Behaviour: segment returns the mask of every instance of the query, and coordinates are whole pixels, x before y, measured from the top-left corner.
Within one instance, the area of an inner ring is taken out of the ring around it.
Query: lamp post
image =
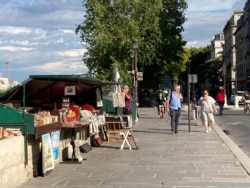
[[[133,81],[132,86],[133,86],[132,90],[133,98],[135,98],[135,65],[134,67],[135,61],[135,53],[134,49],[131,49],[130,52],[130,57],[132,61],[132,69]]]
[[[137,58],[138,52],[137,54],[138,46],[138,41],[137,39],[133,39],[133,49],[130,50],[130,56],[132,60],[132,66],[133,82],[133,97],[136,101],[137,103],[138,101],[138,80],[137,75],[138,71],[137,64]]]
[[[133,82],[133,99],[135,99],[136,105],[136,110],[135,115],[136,113],[135,117],[136,115],[135,121],[137,121],[139,116],[138,115],[137,107],[138,103],[138,73],[137,62],[138,50],[137,52],[138,48],[138,40],[134,38],[132,42],[132,47],[133,47],[130,51],[130,56],[132,60],[132,66]]]
[[[138,100],[138,82],[137,75],[138,71],[137,64],[137,57],[138,53],[137,55],[138,45],[138,41],[137,39],[133,39],[133,43],[134,57],[134,72],[135,70],[134,75],[134,81],[135,79],[134,86],[135,90],[134,95],[134,97],[136,101],[137,104]]]
[[[225,101],[224,106],[227,107],[228,105],[227,104],[227,100],[226,85],[226,64],[223,64],[222,70],[223,78],[224,91],[225,95]]]

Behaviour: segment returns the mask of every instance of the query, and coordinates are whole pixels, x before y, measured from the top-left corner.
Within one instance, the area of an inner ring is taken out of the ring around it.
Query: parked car
[[[235,96],[237,97],[236,98],[239,102],[239,104],[243,104],[243,101],[241,101],[242,97],[244,93],[244,91],[237,91],[236,94],[237,95],[232,94],[230,97],[230,104],[233,104],[234,106],[235,102]]]

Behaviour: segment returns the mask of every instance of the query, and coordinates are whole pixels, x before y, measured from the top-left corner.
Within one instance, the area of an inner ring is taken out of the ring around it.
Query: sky
[[[85,49],[81,42],[80,36],[75,33],[76,25],[83,23],[84,10],[82,4],[83,0],[0,0],[0,76],[9,78],[9,80],[15,80],[22,82],[28,79],[29,75],[80,74],[87,74],[87,69],[82,60]],[[232,15],[234,11],[242,11],[247,0],[187,0],[188,8],[185,14],[187,19],[184,25],[183,37],[187,42],[187,46],[191,47],[200,47],[210,45],[212,39],[215,34],[222,32],[225,25]]]

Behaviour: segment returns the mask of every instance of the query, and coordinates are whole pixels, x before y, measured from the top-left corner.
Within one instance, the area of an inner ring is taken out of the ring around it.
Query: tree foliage
[[[189,54],[189,63],[187,66],[186,71],[181,74],[180,78],[183,82],[188,79],[186,78],[188,73],[192,74],[196,74],[198,78],[198,83],[196,84],[196,88],[203,88],[205,87],[205,83],[207,80],[210,84],[211,88],[208,88],[212,93],[216,91],[218,87],[221,83],[222,78],[223,80],[221,68],[222,66],[222,57],[215,58],[211,59],[210,56],[210,48],[211,47],[207,46],[206,47],[194,48],[186,48],[187,53],[185,54]]]
[[[151,88],[158,87],[159,77],[167,74],[172,76],[177,83],[178,81],[178,76],[185,68],[185,52],[183,48],[185,41],[183,41],[181,33],[184,30],[182,26],[185,21],[185,17],[184,13],[187,7],[186,0],[95,0],[84,0],[83,3],[86,11],[82,24],[77,25],[76,33],[80,33],[81,38],[83,43],[87,49],[87,53],[84,54],[83,59],[88,68],[90,73],[95,74],[98,78],[111,80],[113,75],[112,72],[113,65],[117,66],[121,75],[123,82],[130,83],[132,77],[126,73],[132,69],[131,60],[129,56],[129,52],[132,47],[132,42],[135,37],[139,41],[138,56],[138,70],[144,73],[144,80],[140,85],[144,87]]]

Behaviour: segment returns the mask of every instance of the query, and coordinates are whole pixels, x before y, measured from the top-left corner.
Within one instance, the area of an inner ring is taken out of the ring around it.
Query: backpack
[[[170,95],[169,104],[170,105],[171,104],[172,96],[172,90],[170,94],[167,95]]]

